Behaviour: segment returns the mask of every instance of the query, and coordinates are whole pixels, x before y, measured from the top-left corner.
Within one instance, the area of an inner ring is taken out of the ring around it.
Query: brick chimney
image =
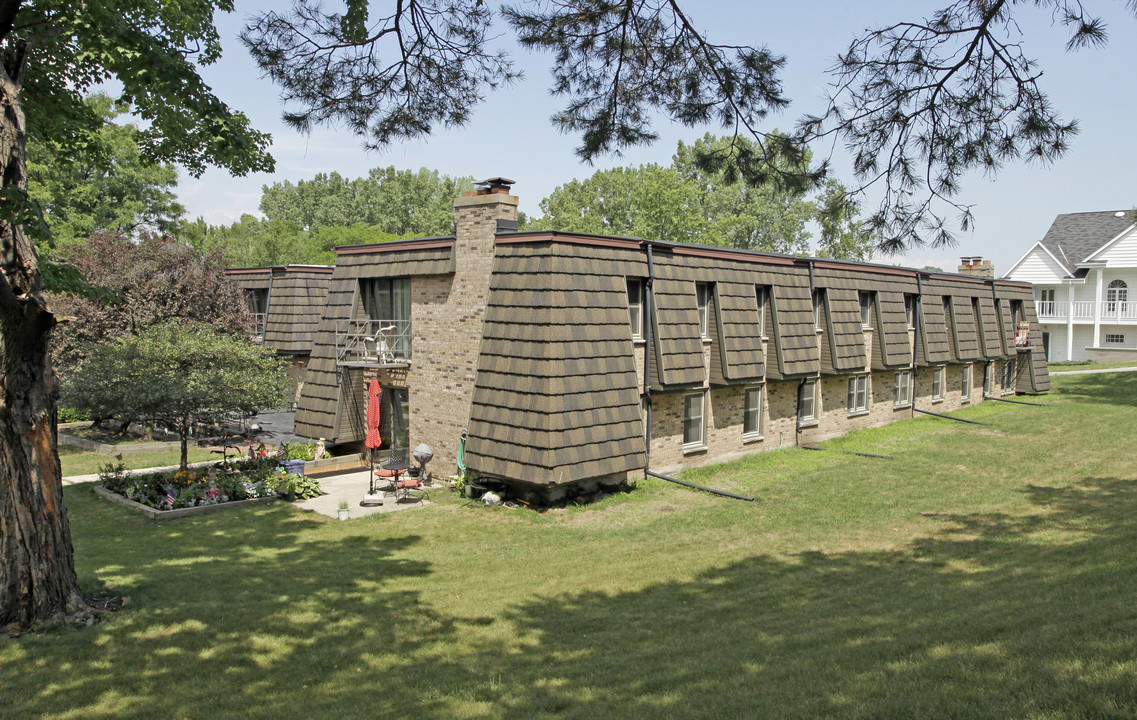
[[[467,426],[495,254],[495,237],[500,232],[517,229],[518,197],[508,194],[513,181],[503,178],[493,178],[478,184],[479,188],[454,200],[456,230],[453,254],[454,275],[417,277],[412,285],[414,296],[412,308],[415,356],[407,377],[413,387],[432,388],[432,393],[422,393],[411,399],[411,423],[416,443],[422,442],[431,446],[435,453],[435,467],[450,467],[456,464],[458,438]]]
[[[960,264],[958,268],[958,273],[977,277],[990,278],[994,278],[994,268],[990,260],[983,260],[981,256],[967,256],[960,258]]]

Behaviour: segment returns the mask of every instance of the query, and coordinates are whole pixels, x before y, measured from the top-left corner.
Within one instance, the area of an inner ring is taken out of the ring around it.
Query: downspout
[[[644,373],[643,388],[643,395],[646,411],[645,454],[645,474],[650,472],[651,458],[652,399],[651,394],[651,358],[653,346],[652,327],[653,289],[654,271],[652,241],[645,241],[647,256],[648,275],[645,285],[644,307],[645,329]]]
[[[799,381],[795,401],[795,445],[800,445],[800,435],[802,431],[801,420],[801,407],[802,390],[806,382],[809,378],[806,376]],[[814,260],[809,260],[809,283],[811,310],[816,311],[812,306],[816,301],[815,294],[816,290],[815,285],[815,271]],[[820,377],[820,348],[818,348],[819,353],[818,380]]]
[[[645,284],[644,313],[646,327],[644,334],[645,340],[643,396],[646,409],[645,450],[645,459],[644,474],[673,483],[723,496],[746,501],[754,501],[754,497],[749,497],[694,484],[651,471],[650,453],[652,420],[651,375],[651,365],[650,360],[653,348],[652,327],[653,288],[654,272],[652,241],[644,240],[647,253],[648,277]]]
[[[916,400],[918,396],[918,361],[921,326],[920,319],[922,312],[922,276],[917,272],[917,293],[913,308],[913,338],[912,359],[913,393],[910,416],[914,419],[916,410]]]

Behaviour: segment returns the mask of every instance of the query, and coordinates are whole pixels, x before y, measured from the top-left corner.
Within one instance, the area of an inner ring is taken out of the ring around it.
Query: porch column
[[[1103,276],[1104,272],[1103,268],[1095,268],[1094,271],[1096,280],[1095,299],[1093,310],[1094,325],[1092,347],[1096,349],[1100,347],[1101,310],[1103,302]]]
[[[1067,323],[1066,333],[1067,337],[1066,346],[1067,361],[1073,361],[1074,323],[1073,321],[1075,296],[1075,289],[1073,284],[1068,284],[1068,307],[1066,325]]]

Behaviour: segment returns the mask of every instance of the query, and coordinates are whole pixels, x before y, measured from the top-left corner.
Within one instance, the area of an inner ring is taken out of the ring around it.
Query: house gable
[[[1085,259],[1085,263],[1105,263],[1107,267],[1130,268],[1137,268],[1137,225],[1132,225],[1092,255]]]
[[[1052,252],[1040,243],[1036,243],[1028,252],[1013,265],[1006,275],[1006,278],[1038,284],[1057,284],[1072,275],[1067,269],[1064,264],[1057,259]]]

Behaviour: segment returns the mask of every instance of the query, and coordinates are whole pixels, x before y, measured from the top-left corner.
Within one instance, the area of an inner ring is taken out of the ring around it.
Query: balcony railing
[[[250,340],[255,343],[263,344],[267,319],[267,313],[246,313],[247,323],[247,330]]]
[[[1091,301],[1078,301],[1073,303],[1052,301],[1036,301],[1036,307],[1039,320],[1043,322],[1065,321],[1071,317],[1070,313],[1072,308],[1074,320],[1093,321],[1095,303]],[[1131,303],[1127,301],[1102,301],[1099,306],[1101,320],[1128,323],[1137,322],[1137,302]]]
[[[365,367],[403,367],[409,364],[411,353],[411,323],[407,320],[388,320],[354,319],[336,321],[336,338],[337,360],[338,365]]]

